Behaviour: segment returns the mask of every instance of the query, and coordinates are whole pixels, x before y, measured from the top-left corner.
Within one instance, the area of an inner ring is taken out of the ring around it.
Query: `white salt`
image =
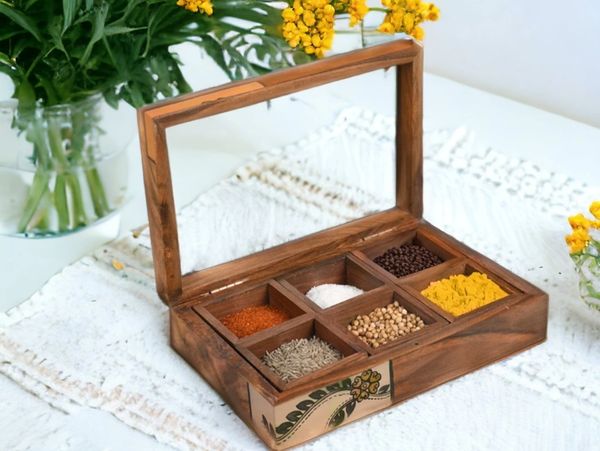
[[[333,284],[322,284],[312,288],[305,294],[308,298],[320,307],[324,309],[332,306],[364,293],[365,292],[361,289],[351,285]]]

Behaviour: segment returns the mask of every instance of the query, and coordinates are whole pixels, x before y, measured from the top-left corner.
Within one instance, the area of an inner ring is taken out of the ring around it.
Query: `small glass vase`
[[[600,312],[600,241],[592,240],[583,252],[571,255],[575,265],[579,278],[579,286],[580,296],[587,306],[594,310]]]
[[[123,113],[109,108],[104,102],[101,95],[97,94],[78,102],[48,107],[39,107],[27,112],[20,111],[15,101],[0,102],[0,135],[3,141],[0,157],[0,234],[4,235],[28,237],[47,237],[61,235],[82,229],[117,213],[126,198],[128,177],[126,147],[133,134],[134,127],[124,122]],[[118,128],[114,134],[110,127]],[[116,122],[114,115],[120,116]]]

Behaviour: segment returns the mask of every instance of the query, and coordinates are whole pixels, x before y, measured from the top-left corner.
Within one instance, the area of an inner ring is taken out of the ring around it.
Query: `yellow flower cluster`
[[[418,40],[422,40],[424,36],[424,31],[420,24],[426,21],[434,21],[438,20],[440,13],[439,8],[433,4],[424,2],[420,0],[381,0],[383,5],[388,9],[383,22],[377,30],[384,33],[398,33],[402,32],[410,35]]]
[[[352,27],[360,23],[364,18],[369,11],[369,8],[366,3],[366,0],[333,0],[332,6],[333,4],[336,13],[347,13],[349,16],[349,25]]]
[[[178,0],[177,5],[185,8],[185,9],[195,13],[196,12],[204,13],[210,16],[213,14],[213,5],[211,0]]]
[[[594,221],[589,219],[582,214],[581,213],[574,216],[569,217],[569,223],[572,229],[572,233],[565,238],[566,242],[569,247],[571,254],[579,253],[585,249],[591,240],[590,229],[600,229],[600,201],[595,201],[590,206],[589,211],[596,220]]]
[[[313,54],[320,58],[325,52],[331,48],[334,34],[334,19],[335,9],[330,0],[294,0],[292,7],[285,8],[281,14],[284,20],[283,29],[283,37],[293,49],[299,46],[308,54]]]

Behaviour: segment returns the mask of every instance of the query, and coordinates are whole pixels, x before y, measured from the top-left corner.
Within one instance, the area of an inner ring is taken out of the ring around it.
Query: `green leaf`
[[[5,16],[33,35],[37,40],[41,42],[42,38],[41,34],[34,21],[22,12],[4,3],[0,3],[0,14]]]
[[[346,416],[343,408],[339,408],[334,414],[332,418],[331,418],[329,422],[329,426],[333,428],[340,426],[343,421],[344,421],[345,417]]]
[[[81,4],[81,0],[63,0],[63,23],[62,32],[63,34],[71,25]]]
[[[277,434],[281,435],[285,434],[290,431],[289,430],[293,428],[294,424],[290,422],[285,422],[276,427],[276,430]]]
[[[50,35],[52,44],[54,44],[55,48],[63,52],[69,60],[69,54],[65,48],[62,39],[62,34],[60,22],[59,18],[55,16],[54,20],[51,20],[47,28],[47,30]],[[47,54],[51,52],[48,50]]]
[[[129,33],[140,30],[143,30],[147,28],[145,27],[132,27],[116,25],[110,25],[105,28],[104,33],[105,36],[110,36]]]
[[[295,406],[299,409],[299,410],[304,411],[308,410],[314,403],[314,401],[312,400],[304,400],[300,402]]]
[[[19,111],[25,111],[32,110],[35,106],[36,100],[36,96],[33,88],[29,82],[23,78],[16,88],[15,95],[19,102]]]
[[[293,56],[292,54],[293,62],[297,65],[299,65],[307,63],[313,61],[315,58],[309,55],[302,51],[297,50],[299,51],[294,51]]]
[[[309,394],[309,397],[315,400],[318,400],[322,398],[327,395],[327,394],[328,393],[323,390],[318,390]]]
[[[0,52],[0,64],[7,66],[14,70],[15,68],[14,63],[10,57],[4,53]]]
[[[387,385],[383,385],[383,386],[379,388],[378,393],[379,395],[384,394],[385,394],[389,393],[390,389],[390,385],[388,383]]]
[[[206,52],[217,64],[230,78],[233,78],[233,74],[229,68],[224,58],[223,49],[218,41],[212,37],[208,35],[202,36],[202,41],[198,44],[203,47]]]
[[[21,29],[10,29],[8,30],[4,30],[0,31],[0,42],[5,41],[17,35],[26,33],[27,32]]]
[[[356,400],[353,399],[353,400],[348,403],[345,408],[347,416],[350,417],[356,406]]]
[[[93,19],[92,26],[92,36],[85,50],[83,55],[80,60],[80,65],[85,65],[90,57],[90,56],[95,44],[102,38],[104,34],[105,24],[108,13],[109,8],[109,4],[103,3],[100,7],[95,9],[92,15]]]
[[[146,2],[148,0],[130,0],[127,2],[127,6],[125,10],[121,19],[122,20],[123,20],[127,19],[132,12],[134,12],[135,8],[140,4]]]
[[[38,77],[39,79],[39,84],[42,86],[46,93],[46,97],[48,100],[48,104],[53,105],[51,104],[56,104],[60,103],[59,99],[56,93],[56,91],[52,83],[47,79],[42,77]]]
[[[289,413],[285,418],[291,422],[295,423],[304,415],[303,412],[297,410]]]

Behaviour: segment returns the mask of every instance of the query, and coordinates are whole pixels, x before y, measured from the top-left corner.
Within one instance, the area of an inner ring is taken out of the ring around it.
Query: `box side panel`
[[[365,369],[339,381],[305,393],[277,405],[271,410],[268,403],[250,386],[252,415],[256,431],[268,431],[275,443],[274,449],[286,449],[300,444],[371,414],[391,406],[393,388],[390,362],[387,361],[376,366]]]
[[[270,388],[267,382],[206,323],[194,312],[190,309],[171,310],[171,345],[219,394],[245,423],[254,430],[251,414],[249,386],[257,387],[253,391],[259,392],[267,405],[272,405],[272,399],[268,394]],[[261,429],[258,434],[267,444],[274,445],[272,438]]]
[[[394,388],[393,397],[394,403],[399,402],[451,380],[528,348],[545,340],[546,336],[548,308],[548,297],[544,295],[534,295],[512,306],[508,306],[505,310],[465,328],[456,333],[416,351],[396,358],[392,362],[394,378]]]

